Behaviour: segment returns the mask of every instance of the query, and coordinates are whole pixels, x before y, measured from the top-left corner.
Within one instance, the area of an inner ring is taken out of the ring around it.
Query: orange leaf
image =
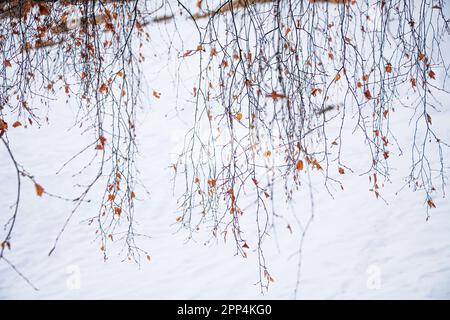
[[[412,87],[415,87],[416,86],[416,82],[417,82],[415,78],[411,78],[410,80]]]
[[[36,183],[35,184],[35,189],[37,196],[42,197],[43,193],[44,193],[44,189],[40,184]]]
[[[160,99],[161,95],[161,94],[154,90],[153,90],[152,94],[155,98]]]
[[[208,186],[212,188],[216,186],[216,180],[214,179],[208,179],[207,184],[208,182]]]
[[[108,88],[106,84],[104,83],[100,86],[99,91],[100,93],[105,94],[108,92]]]
[[[336,82],[340,80],[341,77],[339,73],[337,73],[334,79]]]
[[[286,96],[282,94],[275,92],[277,91],[271,91],[273,92],[269,95],[267,96],[270,97],[275,101],[279,99],[287,98],[286,97]]]
[[[386,63],[385,69],[387,73],[391,73],[392,71],[392,66],[389,62],[387,65]]]
[[[304,166],[303,162],[302,160],[298,160],[296,164],[296,169],[300,171],[303,170]]]
[[[12,126],[14,127],[12,128],[16,128],[22,125],[20,121],[15,121],[17,122],[14,122]]]
[[[119,207],[115,207],[114,209],[114,213],[120,216],[121,212],[122,214],[122,209]]]
[[[236,115],[236,119],[239,121],[241,121],[242,117],[243,117],[241,112],[238,112]]]

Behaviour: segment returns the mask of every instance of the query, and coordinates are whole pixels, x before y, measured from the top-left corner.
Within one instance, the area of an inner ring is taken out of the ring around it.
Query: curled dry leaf
[[[299,171],[303,170],[304,166],[303,162],[302,160],[298,160],[296,164],[296,169]]]

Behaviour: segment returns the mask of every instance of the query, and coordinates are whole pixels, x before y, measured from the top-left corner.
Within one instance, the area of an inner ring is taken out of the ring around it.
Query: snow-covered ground
[[[141,239],[141,244],[152,255],[151,263],[144,259],[140,265],[122,260],[123,256],[112,254],[104,261],[94,234],[96,228],[87,224],[85,220],[97,214],[100,190],[94,190],[89,197],[94,202],[82,206],[71,221],[52,256],[46,255],[72,207],[71,203],[48,197],[37,198],[32,183],[25,182],[20,210],[8,257],[40,290],[35,291],[4,263],[0,261],[0,299],[30,298],[169,299],[294,299],[298,262],[299,229],[293,224],[293,235],[286,231],[286,225],[280,223],[276,238],[266,238],[266,258],[275,281],[263,296],[256,284],[258,277],[257,258],[251,243],[247,260],[234,254],[234,244],[221,242],[206,244],[201,240],[185,242],[187,233],[176,232],[177,194],[172,188],[173,170],[170,166],[180,150],[180,141],[190,126],[190,109],[175,111],[176,98],[173,90],[172,67],[167,67],[163,56],[147,59],[144,69],[149,86],[162,92],[161,99],[148,98],[148,103],[141,112],[138,139],[141,153],[139,159],[140,177],[150,192],[150,197],[139,193],[136,210],[139,231],[151,237]],[[366,176],[346,172],[342,180],[346,189],[333,192],[334,199],[324,190],[321,181],[313,185],[315,217],[305,238],[299,292],[296,298],[450,298],[450,201],[446,198],[433,198],[437,208],[431,211],[431,219],[427,222],[423,195],[406,188],[396,195],[408,170],[410,159],[405,155],[393,155],[392,184],[387,183],[381,191],[387,202],[375,199]],[[84,164],[83,159],[73,163],[59,174],[55,174],[64,162],[90,142],[91,137],[80,135],[82,129],[72,128],[76,107],[61,100],[52,103],[49,122],[41,127],[17,128],[10,136],[16,157],[47,191],[69,197],[76,195],[72,174]],[[0,148],[0,172],[1,184],[0,203],[2,224],[10,213],[15,194],[15,173],[4,149]],[[399,109],[390,122],[400,142],[407,143],[411,132],[406,116]],[[307,188],[296,193],[292,206],[284,209],[307,215],[310,209],[310,193]],[[443,106],[447,109],[433,115],[433,126],[443,135],[441,140],[450,141],[448,104]],[[349,164],[359,170],[365,150],[355,135],[345,156],[354,162]],[[188,83],[192,70],[185,68],[183,73]],[[444,149],[446,158],[450,160],[450,151]],[[191,91],[188,86],[179,90]],[[178,102],[184,100],[181,92]]]

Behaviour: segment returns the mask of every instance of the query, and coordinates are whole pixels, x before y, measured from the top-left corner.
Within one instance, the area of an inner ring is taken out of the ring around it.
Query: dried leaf
[[[436,208],[436,206],[431,198],[430,197],[427,201],[427,203],[430,209],[431,208]]]
[[[241,112],[238,112],[236,115],[236,119],[239,121],[241,121],[242,117],[243,117]]]
[[[104,94],[108,93],[108,88],[106,84],[104,83],[100,86],[99,91],[100,93]]]
[[[44,193],[44,189],[40,184],[36,183],[35,184],[35,189],[37,196],[42,197],[42,196]]]
[[[296,164],[296,169],[299,171],[303,170],[304,166],[303,162],[302,160],[298,160]]]
[[[11,61],[7,59],[6,59],[3,61],[3,65],[6,67],[12,67]]]
[[[340,74],[338,73],[337,73],[334,79],[335,81],[336,82],[340,80],[341,78]]]
[[[385,69],[387,73],[391,73],[392,71],[392,66],[389,62],[387,65],[386,63]]]
[[[344,168],[340,167],[338,169],[339,174],[342,174],[340,175],[345,174],[345,172]]]
[[[436,79],[436,75],[434,71],[430,70],[428,73],[429,77],[433,79]]]
[[[12,126],[14,128],[16,128],[23,125],[21,123],[20,121],[15,121],[17,122],[14,122]]]
[[[158,91],[153,90],[152,94],[155,98],[160,99],[161,95],[161,93],[156,92]]]
[[[212,188],[216,186],[216,180],[214,179],[208,179],[207,183],[210,188]]]

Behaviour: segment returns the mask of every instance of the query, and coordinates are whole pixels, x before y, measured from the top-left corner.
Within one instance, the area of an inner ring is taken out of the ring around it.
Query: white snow
[[[138,137],[141,154],[138,158],[141,178],[150,192],[150,198],[139,192],[136,210],[139,231],[151,237],[140,239],[140,244],[151,254],[152,262],[142,259],[140,265],[122,260],[123,256],[117,254],[120,248],[113,248],[106,263],[95,239],[95,226],[88,226],[86,220],[97,213],[101,193],[99,187],[90,194],[91,203],[82,206],[72,219],[52,256],[47,255],[59,230],[73,207],[72,203],[48,197],[36,197],[32,183],[25,180],[18,220],[7,256],[40,290],[35,291],[4,263],[0,261],[0,298],[5,299],[92,299],[294,299],[298,263],[299,227],[292,222],[293,234],[289,234],[285,223],[279,222],[277,237],[266,238],[265,250],[269,269],[275,280],[263,296],[259,288],[256,256],[251,241],[247,259],[235,255],[233,242],[204,243],[202,235],[186,243],[187,234],[174,225],[177,214],[177,189],[172,193],[173,170],[170,166],[180,150],[180,141],[189,127],[190,114],[189,105],[178,114],[175,110],[176,99],[172,79],[174,65],[165,68],[166,61],[160,51],[160,57],[148,57],[144,68],[149,86],[163,93],[159,101],[148,95],[148,103],[141,112]],[[426,221],[424,195],[406,188],[394,195],[402,186],[402,178],[407,174],[410,160],[406,155],[393,155],[392,184],[387,183],[381,192],[388,203],[375,199],[366,176],[347,172],[342,178],[345,190],[335,190],[332,197],[325,191],[321,178],[314,178],[314,219],[305,238],[298,298],[309,299],[321,298],[382,299],[450,298],[450,201],[446,198],[433,198],[437,208],[431,211],[431,219]],[[16,158],[50,192],[70,197],[77,194],[74,183],[87,178],[72,178],[72,174],[80,169],[86,159],[77,160],[59,174],[54,174],[64,162],[90,142],[92,137],[80,135],[81,129],[72,127],[76,108],[74,104],[67,105],[62,98],[51,105],[50,122],[39,129],[35,126],[15,129],[10,135]],[[1,182],[0,205],[2,226],[9,216],[15,195],[16,182],[12,165],[2,145],[0,149],[0,176]],[[306,186],[295,195],[291,208],[285,206],[282,198],[277,205],[278,210],[290,210],[304,219],[310,212],[309,190]],[[364,146],[348,131],[349,139],[346,157],[354,169],[364,168]],[[408,143],[412,129],[399,107],[390,124],[401,142]],[[445,110],[433,116],[433,126],[443,135],[441,140],[450,141],[448,105],[444,104]],[[180,89],[179,105],[192,89],[187,85]],[[186,68],[182,70],[187,83],[193,71]],[[73,281],[78,274],[81,286],[73,288]],[[450,159],[450,151],[444,149],[446,159]]]

